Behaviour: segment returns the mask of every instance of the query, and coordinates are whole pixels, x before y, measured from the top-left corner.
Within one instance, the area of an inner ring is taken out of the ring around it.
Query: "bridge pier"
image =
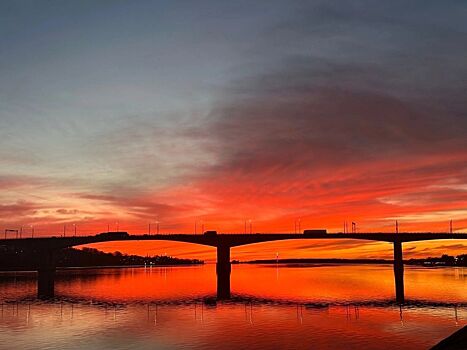
[[[55,272],[55,268],[39,268],[37,276],[37,294],[38,298],[42,299],[53,298],[54,296],[54,288]]]
[[[394,243],[394,262],[393,264],[394,268],[395,286],[396,298],[396,302],[400,303],[404,303],[405,299],[404,292],[404,267],[403,263],[402,242],[397,240]]]
[[[217,283],[217,299],[230,299],[230,276],[231,272],[230,253],[230,246],[224,245],[219,245],[217,248],[217,261],[216,265]]]
[[[40,255],[41,260],[38,267],[37,274],[37,297],[41,299],[54,298],[55,271],[56,273],[55,258],[53,252],[47,251]]]

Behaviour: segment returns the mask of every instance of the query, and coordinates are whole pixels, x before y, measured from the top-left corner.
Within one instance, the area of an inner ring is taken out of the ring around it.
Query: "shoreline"
[[[171,264],[149,265],[112,265],[98,266],[100,265],[94,266],[64,266],[56,267],[56,271],[67,270],[81,270],[102,269],[114,269],[137,268],[142,268],[147,267],[145,268],[158,267],[177,267],[202,266],[206,264],[202,263],[193,263],[191,264]],[[0,273],[20,272],[27,273],[35,273],[38,271],[35,269],[13,269],[1,270],[0,268]]]
[[[234,261],[231,262],[232,265],[280,265],[285,266],[290,265],[296,267],[314,267],[325,266],[348,265],[393,265],[393,260],[383,260],[339,259],[284,259],[279,261],[273,260]],[[117,269],[140,268],[181,267],[187,267],[211,265],[216,264],[209,262],[207,263],[167,264],[153,265],[130,265],[78,266],[64,266],[56,267],[56,271],[90,270],[95,269]],[[449,265],[435,265],[411,264],[404,261],[404,265],[415,267],[431,268],[456,267],[461,268],[465,266]],[[0,269],[0,274],[17,272],[22,273],[36,273],[37,269]]]
[[[430,348],[430,350],[460,350],[464,349],[467,342],[467,325],[466,325],[453,333],[439,342],[437,344]]]
[[[236,260],[232,261],[232,264],[262,264],[266,265],[281,264],[281,265],[288,264],[340,264],[344,265],[349,264],[362,264],[366,265],[387,264],[393,265],[395,260],[389,259],[349,259],[329,258],[325,259],[317,258],[316,259],[310,258],[305,258],[303,259],[268,259],[260,260],[240,261]],[[441,263],[433,263],[423,259],[418,261],[409,259],[403,261],[404,265],[410,266],[433,267],[464,267],[466,266]]]

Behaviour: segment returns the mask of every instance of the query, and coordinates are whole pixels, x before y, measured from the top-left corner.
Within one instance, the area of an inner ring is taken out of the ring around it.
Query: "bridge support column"
[[[400,241],[394,241],[394,264],[393,262],[394,269],[395,283],[396,301],[399,303],[404,303],[405,299],[404,292],[404,267],[403,263],[402,242]]]
[[[54,289],[55,275],[56,269],[54,256],[53,252],[47,251],[40,255],[41,262],[39,264],[37,272],[37,294],[38,298],[45,299],[54,297]]]
[[[230,276],[231,272],[230,253],[230,247],[228,246],[221,245],[217,247],[217,261],[216,265],[217,283],[217,299],[230,299]]]

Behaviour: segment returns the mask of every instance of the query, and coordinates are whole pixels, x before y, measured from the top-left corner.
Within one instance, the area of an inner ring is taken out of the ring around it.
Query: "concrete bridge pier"
[[[56,268],[54,255],[52,251],[47,251],[41,254],[40,253],[41,260],[39,263],[37,273],[37,297],[41,299],[54,298],[54,288],[55,276]]]
[[[221,300],[224,299],[230,299],[230,276],[231,272],[230,253],[230,246],[224,245],[219,245],[217,248],[217,261],[216,265],[217,283],[217,298]]]
[[[404,303],[405,299],[404,292],[404,270],[402,250],[402,241],[394,241],[394,264],[393,262],[394,270],[395,282],[396,302],[400,303]]]

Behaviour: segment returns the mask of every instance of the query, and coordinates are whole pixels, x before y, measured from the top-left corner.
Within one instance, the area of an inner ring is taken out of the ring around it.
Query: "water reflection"
[[[233,349],[244,348],[259,349],[282,348],[286,349],[387,348],[413,349],[428,348],[467,323],[466,279],[463,269],[446,268],[432,269],[406,267],[406,287],[407,305],[399,306],[394,303],[392,266],[280,266],[234,265],[232,275],[232,299],[228,301],[216,301],[215,265],[191,267],[75,270],[57,273],[56,298],[49,301],[40,301],[35,298],[35,275],[26,273],[2,274],[0,281],[1,312],[0,317],[0,349],[22,348],[111,349],[147,348],[178,349]]]

